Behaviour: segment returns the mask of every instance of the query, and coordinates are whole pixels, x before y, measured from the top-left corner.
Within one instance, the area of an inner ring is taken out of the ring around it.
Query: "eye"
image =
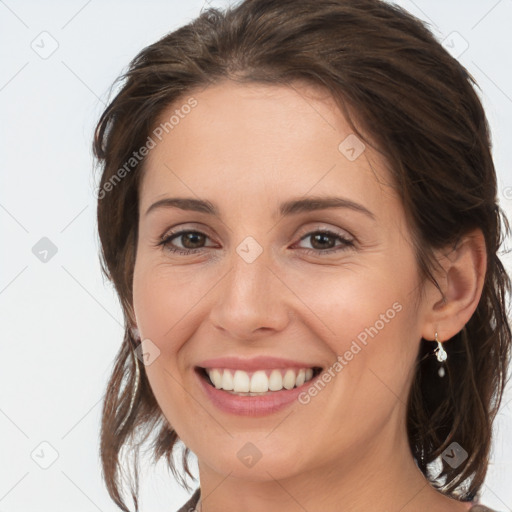
[[[204,243],[204,240],[209,238],[207,235],[199,231],[191,230],[184,230],[168,234],[168,236],[164,236],[162,240],[157,245],[162,246],[167,250],[182,255],[186,255],[199,252],[202,250],[201,243]],[[175,239],[177,239],[185,246],[181,247],[176,247],[170,243]]]
[[[354,246],[354,241],[341,234],[328,230],[319,230],[310,232],[301,238],[301,241],[309,239],[312,240],[312,245],[321,248],[304,249],[305,254],[315,254],[322,255],[335,253]],[[340,241],[342,245],[334,246],[336,239]]]
[[[169,251],[181,255],[187,255],[202,252],[205,247],[201,245],[209,238],[204,232],[193,230],[182,230],[182,231],[167,233],[157,245],[162,246]],[[306,248],[301,249],[307,254],[323,255],[338,252],[354,246],[354,241],[341,234],[328,230],[317,230],[308,233],[299,240],[301,241],[309,239],[319,248],[308,249]],[[181,242],[182,247],[176,247],[173,242],[175,239]],[[341,243],[338,247],[334,245],[338,239]]]

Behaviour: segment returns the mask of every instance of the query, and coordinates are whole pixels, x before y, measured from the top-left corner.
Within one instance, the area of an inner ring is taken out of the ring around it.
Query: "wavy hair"
[[[131,495],[138,512],[138,453],[146,439],[152,439],[150,450],[156,462],[163,456],[180,484],[189,490],[185,476],[176,469],[174,457],[179,438],[163,416],[150,387],[143,365],[133,409],[129,407],[135,381],[134,350],[137,342],[130,329],[134,324],[132,287],[138,224],[138,192],[145,159],[125,165],[145,142],[164,111],[197,90],[225,80],[293,86],[297,81],[305,81],[329,91],[356,134],[380,153],[388,163],[410,225],[417,262],[423,278],[434,282],[435,250],[452,245],[472,229],[479,228],[484,233],[487,258],[485,281],[479,304],[464,329],[447,342],[447,378],[441,387],[429,344],[421,343],[408,403],[407,428],[410,447],[417,464],[432,485],[450,497],[464,501],[473,500],[485,479],[491,447],[492,424],[500,406],[510,360],[511,332],[506,311],[506,294],[510,292],[510,280],[497,253],[510,226],[498,203],[496,175],[492,157],[489,125],[475,89],[475,78],[435,39],[428,26],[398,6],[375,0],[247,0],[222,10],[213,8],[202,11],[197,18],[140,51],[116,82],[122,85],[99,119],[94,135],[93,151],[101,170],[97,208],[102,271],[115,287],[125,318],[125,336],[115,360],[103,403],[100,446],[103,475],[110,496],[123,511],[129,512],[121,494],[124,469],[121,454],[124,446],[133,448],[135,488],[131,486]],[[453,441],[458,443],[470,454],[456,469],[445,464],[436,476],[430,467]],[[181,461],[186,475],[192,477],[187,463],[189,452],[185,446]],[[368,138],[355,127],[349,113],[354,112]]]

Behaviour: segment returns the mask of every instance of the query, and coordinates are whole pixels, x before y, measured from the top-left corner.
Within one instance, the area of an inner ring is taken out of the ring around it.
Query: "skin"
[[[143,340],[148,339],[161,352],[145,369],[158,404],[181,439],[197,456],[204,511],[242,510],[246,512],[327,511],[366,511],[377,508],[382,511],[463,511],[468,506],[446,497],[433,489],[413,462],[405,429],[407,396],[421,339],[433,340],[435,331],[442,342],[460,331],[476,309],[481,293],[486,262],[483,236],[478,230],[468,235],[455,251],[437,254],[444,270],[437,275],[446,300],[428,280],[421,296],[419,274],[401,200],[389,185],[390,176],[382,157],[369,146],[352,162],[337,147],[353,131],[327,93],[301,83],[293,87],[235,83],[226,81],[193,94],[198,103],[149,153],[140,192],[139,234],[133,284],[135,321]],[[378,332],[307,406],[297,403],[277,413],[257,418],[235,416],[218,410],[204,394],[192,369],[206,358],[234,355],[249,358],[260,354],[309,361],[328,369],[348,349],[359,334],[378,320],[397,302],[403,307]],[[342,195],[372,211],[375,219],[355,210],[333,208],[278,218],[278,205],[285,200],[313,196]],[[206,199],[219,207],[221,217],[173,208],[156,209],[146,215],[148,207],[161,198],[178,196]],[[201,231],[207,238],[196,240],[178,235],[170,244],[180,249],[199,247],[197,254],[179,255],[156,244],[171,228]],[[249,264],[235,250],[248,235],[254,238],[264,251]],[[261,459],[249,469],[236,457],[239,450],[249,441],[261,452]],[[324,228],[355,242],[347,247],[335,236],[316,244],[313,235]],[[307,248],[321,252],[333,247],[341,250],[330,254],[306,254]],[[161,120],[166,120],[186,99],[166,110]]]

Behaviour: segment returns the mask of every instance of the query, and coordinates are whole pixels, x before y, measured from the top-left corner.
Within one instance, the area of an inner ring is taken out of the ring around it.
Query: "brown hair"
[[[102,168],[97,211],[103,273],[113,282],[124,310],[126,330],[105,395],[101,429],[101,457],[104,477],[110,495],[122,510],[129,511],[120,494],[121,450],[139,431],[142,436],[135,444],[135,487],[130,490],[138,511],[138,452],[144,441],[155,432],[151,449],[155,462],[164,456],[177,480],[189,490],[184,477],[176,469],[172,455],[179,439],[159,409],[141,364],[141,385],[127,423],[120,428],[128,409],[135,377],[132,355],[135,340],[129,328],[133,325],[132,282],[137,240],[138,192],[144,161],[131,162],[131,169],[125,168],[134,151],[145,145],[156,122],[167,108],[198,89],[225,80],[289,85],[304,80],[329,91],[359,137],[382,154],[388,163],[410,224],[418,266],[423,276],[434,282],[435,249],[456,245],[461,236],[478,227],[485,235],[487,262],[485,281],[478,307],[462,331],[448,341],[447,379],[439,379],[431,357],[433,344],[421,343],[408,404],[407,427],[410,447],[418,465],[432,485],[447,495],[465,502],[474,498],[485,479],[491,446],[492,424],[500,405],[510,357],[511,332],[505,308],[506,293],[510,293],[510,280],[498,256],[504,230],[509,233],[509,224],[497,201],[497,186],[488,123],[475,89],[476,81],[460,63],[447,52],[422,22],[397,6],[376,0],[248,0],[222,11],[210,7],[196,19],[140,51],[121,78],[123,86],[101,116],[95,132],[94,152]],[[453,441],[459,443],[470,455],[457,469],[444,465],[439,475],[430,474],[431,465]],[[369,138],[354,127],[348,110],[355,112]],[[192,477],[187,462],[187,447],[181,456],[185,473]]]

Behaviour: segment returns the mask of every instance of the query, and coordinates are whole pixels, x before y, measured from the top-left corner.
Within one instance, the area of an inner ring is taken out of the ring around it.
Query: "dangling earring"
[[[435,340],[433,341],[437,342],[437,347],[433,350],[436,355],[437,359],[441,364],[440,369],[439,367],[438,373],[440,377],[444,377],[445,373],[445,369],[443,364],[446,360],[447,358],[447,354],[443,347],[441,342],[438,339],[438,334],[436,331],[435,336]]]
[[[135,384],[132,393],[129,408],[127,413],[121,424],[118,429],[119,433],[121,431],[125,424],[132,411],[134,402],[138,391],[140,378],[140,371],[139,367],[138,358],[136,354],[134,349],[130,346],[130,351],[135,367]],[[132,329],[133,335],[138,338],[139,334],[138,333],[138,329]]]

